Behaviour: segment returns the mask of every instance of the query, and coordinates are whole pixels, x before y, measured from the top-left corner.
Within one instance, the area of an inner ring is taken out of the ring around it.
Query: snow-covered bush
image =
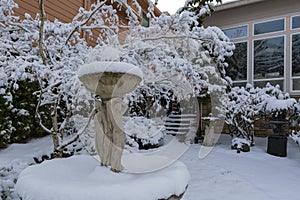
[[[125,0],[114,0],[116,7],[107,4],[110,0],[97,1],[89,10],[80,9],[71,23],[63,23],[56,20],[52,22],[45,19],[45,12],[43,8],[43,0],[40,0],[40,13],[35,16],[26,15],[23,20],[13,14],[13,8],[17,7],[13,0],[2,0],[0,4],[0,67],[1,73],[0,91],[5,104],[11,110],[24,109],[16,107],[13,103],[14,99],[12,94],[19,89],[19,81],[37,82],[39,88],[33,92],[32,97],[37,99],[34,116],[43,131],[53,136],[54,150],[60,152],[69,144],[78,139],[78,135],[72,136],[75,131],[73,127],[74,121],[73,114],[77,108],[73,102],[77,100],[80,87],[76,73],[79,66],[83,64],[91,49],[82,34],[91,35],[94,28],[102,31],[98,39],[99,44],[105,43],[120,49],[123,53],[122,60],[143,68],[145,75],[145,85],[156,89],[168,106],[168,100],[175,97],[179,99],[187,99],[194,95],[201,96],[223,94],[227,84],[223,69],[226,65],[225,58],[232,55],[233,45],[225,34],[217,27],[207,27],[199,26],[191,28],[199,14],[186,11],[170,16],[164,14],[159,17],[152,17],[151,27],[147,28],[138,25],[138,17]],[[129,21],[127,28],[131,32],[124,45],[120,45],[118,38],[119,22],[118,11],[121,7],[126,9]],[[225,101],[221,98],[212,98],[216,100],[215,105]],[[48,105],[49,115],[41,109]],[[129,101],[134,101],[138,94],[129,97]],[[157,105],[161,98],[155,98],[153,105]],[[20,113],[34,115],[25,109]],[[14,132],[15,128],[8,122],[9,129]],[[150,16],[154,7],[150,5],[149,10]],[[174,93],[174,97],[167,94],[170,90]],[[140,9],[135,0],[134,5]],[[47,121],[42,115],[46,115]]]
[[[292,129],[293,129],[290,137],[298,144],[300,145],[300,98],[299,100],[294,106],[294,111],[292,116],[290,117],[290,121]]]
[[[279,85],[273,86],[269,83],[263,88],[254,88],[251,84],[247,84],[246,87],[234,87],[228,95],[226,119],[225,121],[229,128],[231,134],[240,137],[248,139],[252,146],[254,143],[254,124],[255,120],[268,118],[267,106],[269,101],[276,99],[288,99],[290,98],[288,94],[284,94],[280,89]],[[292,98],[289,102],[295,101]]]
[[[164,127],[162,123],[154,120],[153,119],[149,119],[142,117],[135,117],[131,118],[128,118],[124,126],[127,136],[128,136],[136,142],[139,149],[145,149],[156,148],[164,144]]]
[[[129,20],[128,26],[132,26],[138,23],[138,18],[126,1],[120,0],[114,0],[116,7],[112,7],[109,0],[98,1],[94,4],[92,4],[90,10],[79,9],[78,13],[70,23],[63,23],[56,20],[53,22],[46,20],[44,11],[43,0],[39,1],[40,12],[33,17],[26,13],[24,19],[14,15],[13,9],[19,6],[12,0],[1,0],[0,5],[0,72],[1,76],[0,85],[0,94],[4,107],[8,109],[17,119],[6,119],[2,126],[5,126],[0,136],[0,143],[7,143],[12,139],[11,135],[24,130],[20,130],[19,124],[12,124],[23,122],[18,118],[24,118],[34,124],[35,120],[39,124],[43,131],[53,136],[54,146],[54,151],[61,151],[69,143],[68,134],[74,132],[72,114],[75,108],[74,103],[80,85],[77,79],[77,71],[79,66],[82,65],[91,48],[86,41],[87,37],[81,37],[83,34],[92,36],[92,29],[100,29],[101,34],[98,39],[98,43],[105,43],[114,44],[118,43],[117,34],[119,25],[118,11],[120,7],[125,7]],[[37,88],[25,97],[26,94],[19,99],[31,99],[34,112],[30,112],[28,106],[23,107],[14,95],[21,87],[18,83],[23,82],[29,82],[25,84],[37,83]],[[23,123],[21,129],[25,129],[29,132],[35,132],[28,126],[28,123]],[[45,107],[47,107],[48,112],[45,112]],[[139,8],[138,4],[134,1],[136,6]],[[45,120],[45,115],[48,120]]]
[[[294,104],[294,107],[292,116],[290,118],[291,125],[294,131],[300,131],[300,98],[297,103]]]
[[[239,153],[241,152],[239,151],[245,152],[249,152],[250,150],[251,142],[248,140],[244,138],[233,138],[232,141],[231,147],[232,149],[236,149],[238,154]]]
[[[182,13],[181,15],[177,14],[169,16],[163,14],[159,17],[153,19],[150,28],[138,27],[132,29],[130,35],[125,42],[124,48],[125,52],[121,59],[137,66],[142,66],[145,78],[142,90],[149,94],[151,98],[151,104],[158,107],[161,106],[161,98],[155,98],[156,95],[163,98],[167,109],[171,102],[175,100],[180,101],[184,99],[188,99],[193,96],[208,96],[212,94],[216,96],[219,93],[225,95],[225,91],[228,84],[224,77],[223,71],[218,66],[226,66],[225,57],[231,56],[234,46],[220,29],[216,27],[195,27],[191,29],[191,25],[194,19],[190,13]],[[138,92],[130,96],[128,101],[138,101],[145,102],[148,100]],[[215,101],[214,108],[216,108],[224,102],[222,98],[211,98]]]

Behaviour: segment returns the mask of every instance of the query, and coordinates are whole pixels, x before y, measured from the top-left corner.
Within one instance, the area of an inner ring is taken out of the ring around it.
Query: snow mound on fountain
[[[161,170],[149,173],[140,174],[122,173],[113,173],[107,168],[100,166],[97,160],[90,156],[75,156],[65,159],[57,159],[46,161],[41,164],[32,166],[27,168],[20,174],[16,187],[18,193],[22,199],[41,200],[39,199],[48,200],[68,199],[77,200],[87,199],[91,200],[95,199],[108,200],[129,200],[140,199],[147,200],[166,199],[173,195],[178,196],[185,192],[190,176],[186,166],[181,162],[178,161],[168,167]]]

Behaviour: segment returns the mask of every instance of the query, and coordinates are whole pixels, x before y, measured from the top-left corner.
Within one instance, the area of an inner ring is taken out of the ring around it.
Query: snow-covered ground
[[[192,178],[190,182],[189,187],[185,195],[185,200],[218,200],[222,199],[229,200],[281,200],[285,199],[290,200],[296,200],[300,199],[299,191],[300,173],[300,149],[298,145],[290,139],[288,142],[288,156],[284,158],[270,155],[266,153],[266,148],[267,138],[255,138],[256,146],[252,147],[250,152],[238,154],[230,148],[231,137],[226,135],[222,135],[218,143],[211,153],[203,159],[198,159],[199,146],[193,144],[180,160],[184,162],[188,167]]]
[[[252,147],[250,152],[237,154],[236,151],[230,149],[231,137],[226,135],[222,135],[218,143],[208,156],[200,160],[198,156],[200,145],[195,144],[191,146],[187,152],[179,159],[186,164],[191,174],[191,179],[187,190],[184,196],[184,200],[217,200],[221,199],[230,200],[240,199],[251,200],[255,199],[266,200],[280,200],[284,199],[293,200],[298,200],[299,196],[300,168],[300,147],[290,139],[288,142],[288,156],[284,158],[272,156],[266,153],[266,138],[256,138],[256,146]],[[0,171],[5,167],[15,165],[18,163],[24,163],[33,162],[32,157],[51,150],[51,141],[49,137],[32,141],[28,144],[15,144],[0,152]],[[0,182],[2,187],[8,183],[3,181],[4,178],[0,176]],[[26,164],[20,166],[26,167]]]

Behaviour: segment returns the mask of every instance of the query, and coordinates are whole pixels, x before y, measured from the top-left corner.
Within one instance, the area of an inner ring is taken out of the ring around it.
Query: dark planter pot
[[[282,135],[272,135],[268,137],[268,142],[267,153],[268,153],[275,156],[286,157],[287,155],[287,137]]]

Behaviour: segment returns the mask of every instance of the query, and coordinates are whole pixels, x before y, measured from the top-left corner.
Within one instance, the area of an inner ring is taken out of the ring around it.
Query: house
[[[92,3],[98,2],[95,0],[50,0],[52,1],[45,0],[44,3],[45,12],[48,20],[53,21],[57,19],[62,22],[66,23],[71,22],[77,13],[79,8],[82,7],[85,9],[90,9]],[[30,14],[33,17],[40,12],[38,4],[38,0],[14,0],[19,6],[19,8],[15,10],[15,14],[22,16],[26,13]],[[137,0],[142,10],[142,12],[139,16],[137,8],[134,5],[132,0],[127,0],[128,3],[133,9],[139,17],[140,23],[144,26],[150,26],[149,18],[147,17],[148,9],[148,4],[149,6],[148,0]],[[118,13],[119,19],[121,24],[128,24],[128,19],[124,7],[120,8],[122,9],[118,9]],[[119,37],[120,41],[124,41],[127,34],[127,30],[123,28],[120,28],[119,33]],[[94,45],[100,31],[94,31],[94,32],[92,41],[88,41],[93,45]],[[154,5],[154,13],[157,17],[162,14],[160,10]]]
[[[236,49],[232,58],[228,59],[229,66],[228,73],[231,77],[235,86],[244,86],[248,83],[263,87],[268,82],[274,85],[279,84],[282,90],[289,93],[294,97],[300,97],[300,0],[242,0],[224,4],[215,8],[215,12],[211,16],[206,18],[205,25],[210,26],[219,26],[225,33],[236,45]]]

